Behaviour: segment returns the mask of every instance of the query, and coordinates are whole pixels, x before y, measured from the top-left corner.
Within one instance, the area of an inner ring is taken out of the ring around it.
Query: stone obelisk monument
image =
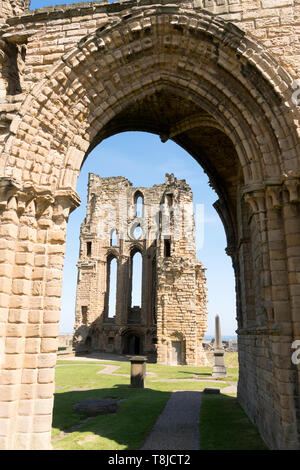
[[[215,318],[215,332],[214,355],[214,364],[212,374],[213,377],[223,377],[227,375],[226,368],[224,362],[224,350],[222,344],[222,342],[220,320],[218,314]]]

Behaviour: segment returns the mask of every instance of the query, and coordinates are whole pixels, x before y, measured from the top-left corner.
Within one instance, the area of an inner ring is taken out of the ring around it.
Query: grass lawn
[[[62,393],[55,395],[55,408],[53,426],[53,443],[54,449],[73,450],[106,450],[139,449],[147,435],[150,431],[170,396],[170,392],[164,392],[149,389],[139,390],[129,388],[128,384],[121,384],[110,378],[105,378],[103,388],[84,391]],[[87,398],[121,398],[119,413],[99,416],[91,418],[77,430],[61,434],[61,430],[66,430],[85,417],[72,412],[72,405]]]
[[[235,397],[227,395],[205,395],[202,396],[202,403],[200,417],[200,448],[203,450],[266,450],[268,449],[262,440],[256,428],[251,422],[243,410],[238,403]]]
[[[104,361],[86,361],[58,360],[56,370],[56,389],[54,405],[52,439],[54,449],[71,450],[139,450],[166,404],[173,390],[202,390],[206,387],[217,387],[221,390],[229,385],[226,381],[233,382],[237,380],[238,371],[236,357],[227,357],[228,363],[228,375],[225,379],[221,379],[210,382],[212,367],[169,366],[154,364],[147,364],[146,389],[134,389],[130,387],[130,362]],[[254,448],[262,448],[256,431],[237,404],[235,397],[204,395],[201,410],[201,422],[200,426],[201,440],[205,434],[205,441],[201,441],[201,449],[217,448],[219,440],[224,441],[224,431],[216,419],[221,413],[215,414],[215,407],[221,404],[221,408],[225,414],[226,427],[230,423],[230,434],[226,428],[225,448],[235,448],[236,440],[241,440],[241,445],[244,445],[245,436],[240,439],[240,432],[249,433],[249,442],[255,433]],[[93,417],[87,420],[85,416],[72,412],[72,406],[80,401],[89,398],[119,398],[120,409],[117,413]],[[99,373],[108,365],[116,365],[120,367],[110,375]],[[217,439],[219,428],[222,436]],[[125,377],[116,374],[128,374]],[[240,414],[236,419],[237,409]],[[233,432],[237,428],[237,435]],[[214,443],[212,437],[216,438]],[[205,447],[210,445],[214,447]]]
[[[68,450],[98,449],[113,450],[121,449],[134,450],[139,449],[162,411],[173,390],[201,390],[206,387],[213,386],[224,387],[228,384],[223,383],[200,381],[186,382],[180,381],[180,378],[192,378],[197,368],[192,368],[186,377],[180,367],[157,366],[157,375],[147,379],[146,388],[141,390],[129,388],[130,378],[121,376],[96,374],[109,363],[93,362],[84,363],[68,361],[58,361],[56,369],[56,389],[54,406],[53,427],[52,435],[54,448]],[[105,415],[92,418],[85,423],[77,430],[69,429],[83,421],[86,417],[72,412],[72,406],[78,402],[88,398],[121,398],[120,411],[116,414]],[[130,373],[130,363],[114,362],[108,364],[121,365],[117,373]],[[173,378],[181,377],[175,382],[163,382],[164,378]],[[156,365],[147,366],[147,372],[156,371]],[[151,382],[151,379],[160,381]]]

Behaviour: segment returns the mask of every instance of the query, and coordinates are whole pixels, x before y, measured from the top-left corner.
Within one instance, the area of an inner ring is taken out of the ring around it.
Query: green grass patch
[[[226,383],[214,382],[198,381],[196,380],[192,382],[184,382],[180,381],[172,382],[153,382],[147,381],[147,386],[153,389],[164,391],[183,390],[189,391],[196,390],[200,391],[207,387],[214,387],[222,389],[228,386]]]
[[[232,352],[230,353],[226,353],[224,354],[224,358],[225,366],[229,368],[237,368],[239,367],[238,360],[238,353],[236,352]]]
[[[96,374],[108,364],[104,363],[75,363],[71,361],[63,361],[56,368],[56,390],[54,403],[53,424],[52,436],[54,448],[67,450],[86,449],[100,449],[113,450],[122,449],[135,450],[140,448],[159,415],[162,411],[173,390],[200,390],[212,386],[222,388],[228,385],[224,383],[210,382],[198,380],[187,382],[181,380],[182,375],[180,367],[151,365],[151,369],[159,372],[155,378],[159,382],[151,382],[153,377],[146,379],[146,388],[142,390],[130,388],[130,378],[113,375]],[[119,413],[94,417],[84,424],[77,431],[69,432],[70,428],[80,423],[85,417],[72,411],[73,405],[88,398],[121,398]],[[183,368],[190,379],[199,368]],[[175,379],[179,377],[175,382],[164,381],[163,377]],[[123,366],[127,363],[116,363]],[[122,373],[126,370],[124,366]]]
[[[79,379],[78,366],[67,366],[56,369],[58,383],[64,382],[64,389],[55,393],[53,420],[53,430],[52,435],[54,448],[66,450],[96,450],[139,449],[150,431],[170,396],[171,392],[151,389],[136,389],[130,388],[128,378],[99,375],[95,378],[93,374],[99,367],[87,367]],[[89,398],[120,398],[120,409],[118,413],[94,417],[79,428],[81,429],[68,433],[69,428],[79,423],[85,417],[72,411],[73,404]],[[90,390],[72,391],[72,387],[91,384],[91,378],[95,382]],[[60,369],[64,369],[68,373],[64,374]],[[87,375],[90,380],[86,382]]]
[[[212,367],[208,366],[172,366],[157,364],[146,364],[146,371],[155,375],[147,377],[151,380],[180,379],[187,379],[204,378],[211,379]],[[114,365],[119,367],[112,375],[125,374],[130,375],[131,366],[130,362],[106,361],[74,361],[65,359],[67,360],[58,360],[57,365],[69,364],[83,365],[82,366],[90,364],[103,366],[103,368],[108,365]],[[227,377],[216,380],[220,380],[237,381],[238,377],[238,367],[231,367],[227,366]]]
[[[131,388],[129,374],[131,365],[129,361],[85,361],[66,359],[57,361],[56,374],[56,390],[54,403],[53,424],[52,436],[54,449],[75,450],[119,450],[123,449],[138,450],[142,445],[168,400],[173,390],[202,390],[207,387],[217,387],[221,389],[229,385],[226,381],[237,381],[238,367],[227,368],[228,376],[223,379],[215,379],[210,383],[212,367],[178,366],[171,366],[156,364],[146,364],[146,371],[153,374],[146,377],[146,388],[141,390]],[[118,413],[94,417],[83,423],[85,416],[74,413],[72,409],[73,405],[88,398],[120,398],[120,409]],[[119,367],[113,374],[97,374],[108,365],[115,365]],[[224,435],[228,436],[227,426],[231,430],[233,421],[229,409],[226,420],[225,434],[221,436],[224,442]],[[206,399],[219,399],[220,397],[204,396],[201,414],[206,412]],[[71,428],[77,425],[81,425],[77,430]],[[127,374],[126,378],[116,374]],[[182,379],[188,379],[193,381],[186,381]]]
[[[158,416],[162,411],[166,403],[170,396],[170,393],[146,389],[140,390],[132,389],[127,386],[116,385],[113,389],[104,389],[90,393],[85,393],[78,395],[69,396],[65,404],[71,413],[70,406],[80,400],[88,398],[106,398],[110,397],[121,398],[125,401],[120,401],[120,410],[115,414],[111,414],[93,417],[86,423],[79,430],[69,434],[53,443],[55,449],[72,450],[135,450],[141,447],[146,437],[153,427]]]
[[[103,362],[99,361],[81,361],[69,359],[58,359],[56,363],[56,365],[60,365],[69,364],[74,365],[78,364],[83,365],[87,364],[102,365],[104,366],[105,365]]]
[[[235,397],[227,395],[203,395],[200,416],[200,450],[264,450],[268,449],[260,436],[256,427],[251,422],[237,401]]]

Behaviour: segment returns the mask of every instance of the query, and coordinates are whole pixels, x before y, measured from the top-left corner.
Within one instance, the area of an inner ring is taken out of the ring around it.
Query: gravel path
[[[109,374],[109,375],[114,373],[115,371],[119,369],[119,366],[111,365],[106,365],[103,369],[97,372],[97,374]],[[122,374],[116,374],[118,375],[122,375],[126,376],[128,375]]]
[[[222,393],[235,394],[237,394],[237,384],[231,384],[231,385],[222,389]]]
[[[152,430],[146,439],[140,450],[199,450],[199,421],[201,401],[201,391],[174,391],[161,414],[157,420]]]

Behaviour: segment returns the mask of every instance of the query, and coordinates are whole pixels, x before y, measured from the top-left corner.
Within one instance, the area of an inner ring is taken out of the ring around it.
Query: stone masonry
[[[85,2],[30,11],[28,1],[1,0],[0,7],[0,352],[0,449],[51,449],[51,430],[55,368],[66,230],[69,213],[81,203],[76,193],[76,182],[81,167],[91,150],[105,138],[124,131],[144,131],[159,134],[163,142],[170,138],[186,150],[205,170],[219,198],[214,206],[222,219],[227,238],[227,254],[231,257],[236,280],[236,307],[240,373],[238,387],[238,399],[271,449],[300,449],[300,364],[291,358],[300,336],[300,139],[300,81],[300,0],[173,0],[127,0],[119,2]]]
[[[167,174],[165,183],[156,185],[150,188],[142,187],[134,188],[125,177],[102,178],[90,173],[88,187],[87,215],[81,226],[74,340],[76,352],[97,350],[125,354],[146,354],[150,360],[156,360],[160,363],[171,364],[205,365],[206,358],[202,348],[202,342],[206,327],[206,290],[205,271],[202,265],[196,258],[193,203],[192,192],[184,180],[177,180],[173,174]],[[132,305],[133,275],[133,257],[137,252],[142,254],[141,306]],[[117,281],[115,315],[109,316],[110,265],[113,259],[117,260]],[[142,201],[141,210],[137,210],[137,199]],[[116,241],[112,240],[112,232],[116,232]],[[136,229],[140,229],[141,233],[136,233]]]

